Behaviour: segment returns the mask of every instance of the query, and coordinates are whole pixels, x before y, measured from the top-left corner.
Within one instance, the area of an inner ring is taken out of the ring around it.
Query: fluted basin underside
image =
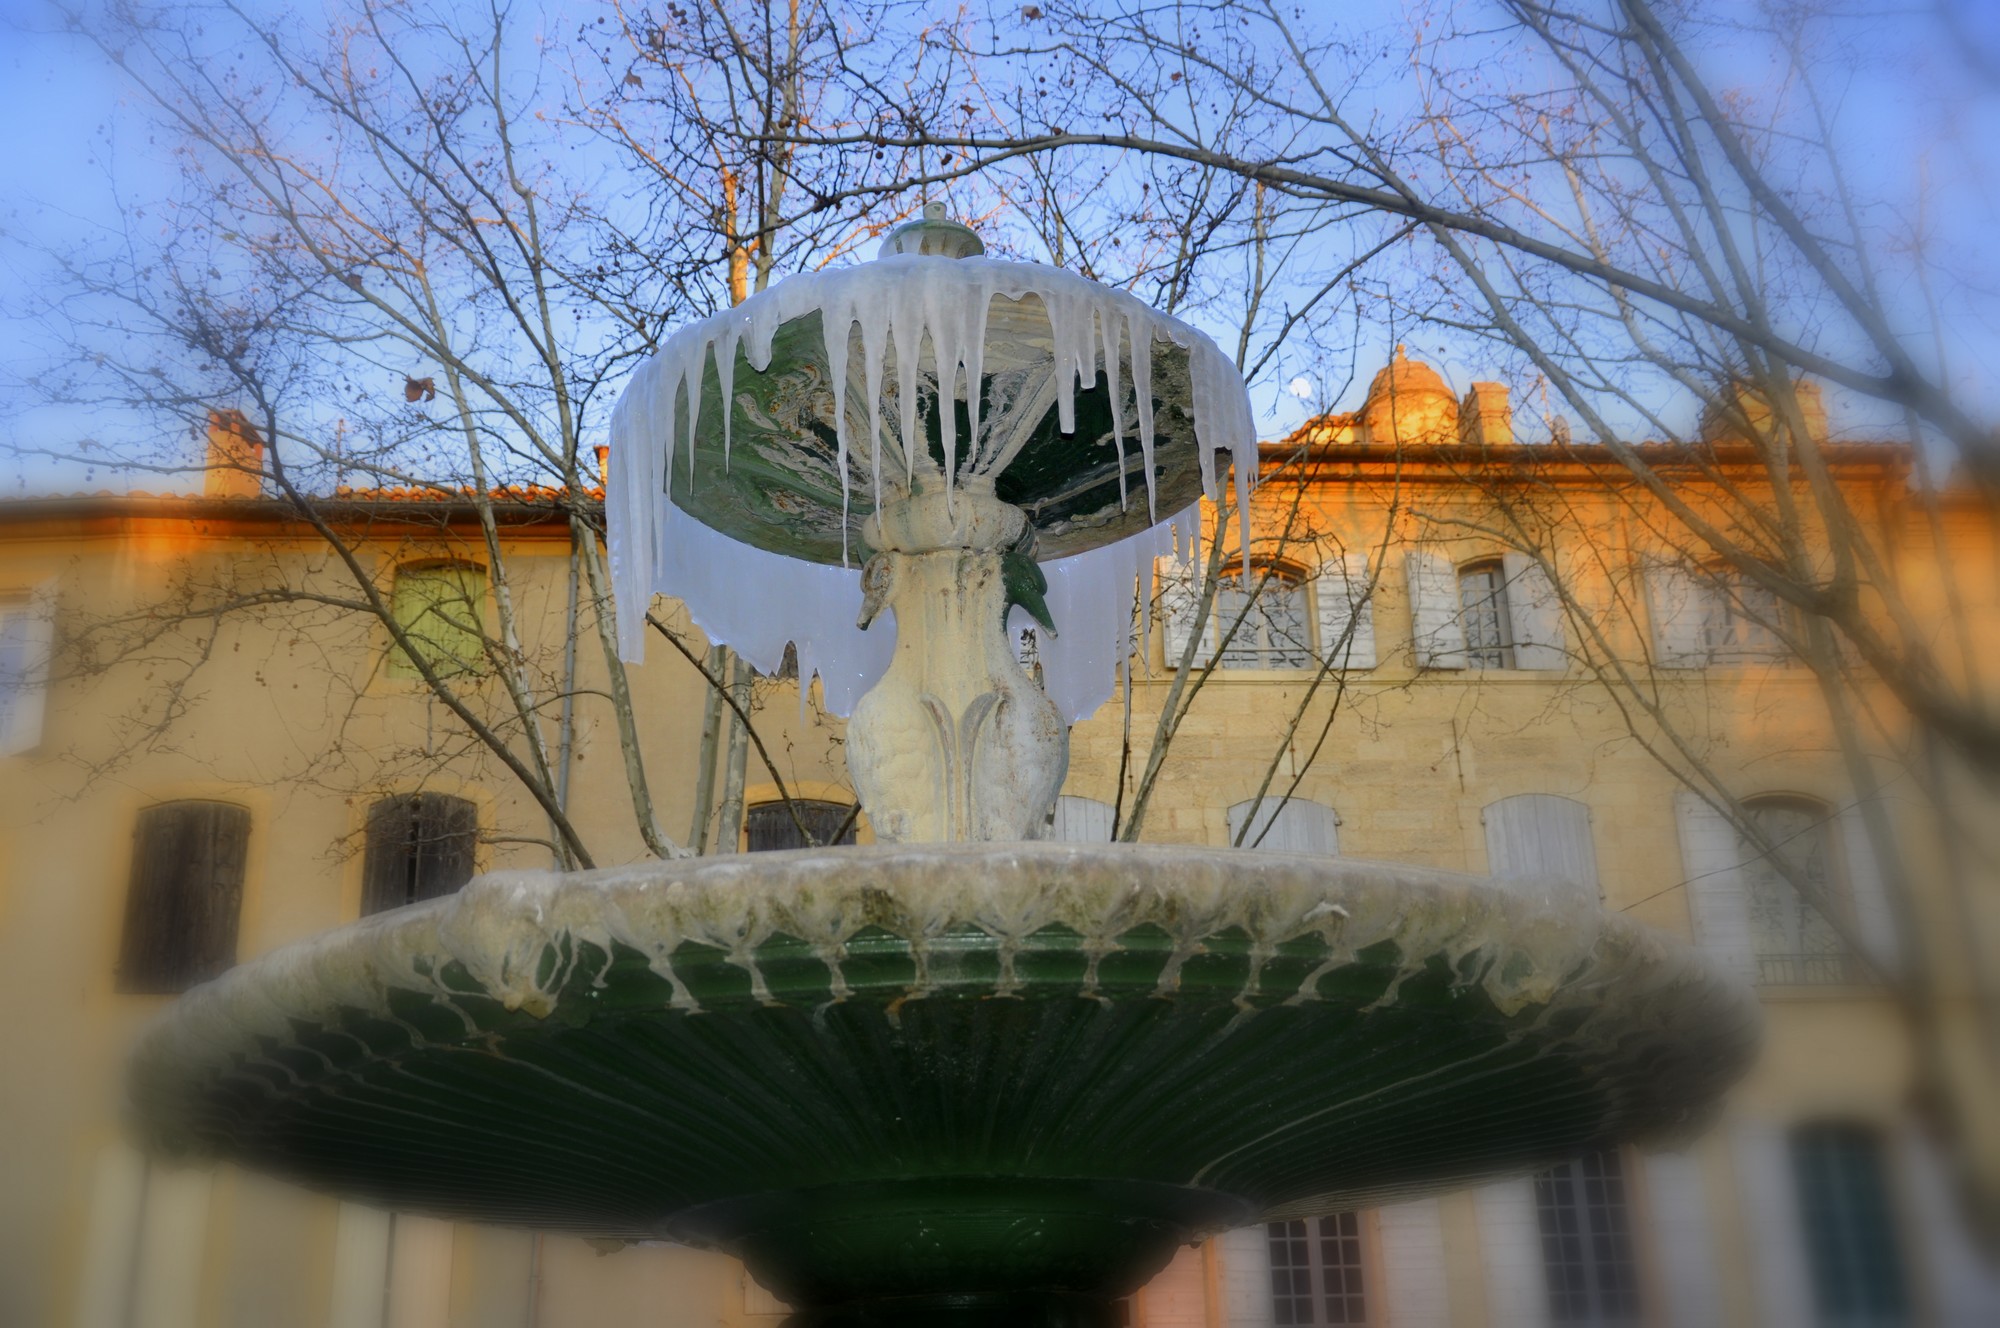
[[[250,963],[187,996],[148,1033],[133,1064],[135,1119],[155,1146],[234,1159],[364,1200],[474,1220],[717,1245],[743,1255],[761,1279],[818,1323],[889,1323],[933,1319],[1092,1324],[1190,1237],[1257,1218],[1342,1210],[1526,1169],[1590,1146],[1688,1131],[1749,1060],[1758,1033],[1754,1001],[1681,945],[1615,915],[1554,909],[1459,875],[1350,860],[1124,845],[1002,844],[815,850],[696,860],[571,875],[494,873],[452,897],[382,915]]]

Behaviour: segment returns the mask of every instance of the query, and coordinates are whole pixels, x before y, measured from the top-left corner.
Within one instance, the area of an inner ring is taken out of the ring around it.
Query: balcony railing
[[[1837,985],[1857,983],[1865,980],[1862,967],[1853,955],[1837,952],[1761,954],[1757,956],[1758,980],[1761,985],[1775,986],[1798,985]]]

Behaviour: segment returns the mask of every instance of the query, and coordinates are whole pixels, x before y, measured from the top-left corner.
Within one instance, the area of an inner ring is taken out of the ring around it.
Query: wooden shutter
[[[1670,1328],[1710,1328],[1725,1321],[1711,1210],[1697,1157],[1688,1152],[1650,1154],[1644,1163],[1646,1201],[1659,1273],[1656,1281],[1665,1306],[1663,1321]]]
[[[1761,1328],[1807,1328],[1812,1322],[1812,1291],[1797,1203],[1796,1181],[1783,1128],[1767,1120],[1748,1118],[1737,1121],[1730,1135],[1758,1304],[1757,1322]]]
[[[1321,804],[1297,798],[1285,800],[1278,794],[1266,795],[1261,804],[1249,799],[1228,809],[1229,844],[1235,847],[1246,820],[1256,807],[1256,822],[1241,839],[1241,846],[1265,851],[1331,855],[1338,855],[1337,817],[1332,809]]]
[[[1215,634],[1212,620],[1197,624],[1200,601],[1198,575],[1200,569],[1194,562],[1181,560],[1171,555],[1155,559],[1160,589],[1159,597],[1165,668],[1170,672],[1176,669],[1199,625],[1201,632],[1201,646],[1194,661],[1198,668],[1213,651]]]
[[[0,608],[0,756],[14,755],[33,750],[41,742],[53,647],[55,598],[53,581],[38,588],[27,601]]]
[[[1110,842],[1114,809],[1110,804],[1094,799],[1061,794],[1057,800],[1047,836],[1049,840],[1072,842]]]
[[[1495,877],[1547,889],[1552,883],[1560,899],[1595,907],[1601,899],[1589,810],[1581,803],[1555,794],[1521,794],[1497,801],[1482,810],[1490,873]]]
[[[1328,559],[1319,569],[1314,588],[1320,655],[1332,659],[1335,668],[1366,670],[1376,667],[1377,661],[1367,554],[1347,553]]]
[[[1488,1302],[1490,1328],[1545,1328],[1548,1318],[1546,1277],[1542,1257],[1542,1242],[1533,1180],[1518,1178],[1481,1187],[1474,1193]]]
[[[1872,837],[1868,831],[1863,807],[1850,806],[1838,815],[1843,861],[1857,931],[1866,956],[1878,972],[1893,978],[1899,973],[1900,948],[1895,916],[1889,893],[1890,886],[1882,871]]]
[[[1419,669],[1462,669],[1466,667],[1464,636],[1459,614],[1459,596],[1456,569],[1449,559],[1434,551],[1417,549],[1407,553],[1405,562],[1412,617],[1413,647]]]
[[[853,844],[855,836],[852,804],[798,798],[793,804],[798,814],[797,822],[784,800],[756,804],[745,810],[746,851],[774,851],[807,847],[807,841],[801,836],[798,821],[803,821],[812,838],[812,846],[825,846],[833,843]]]
[[[1709,609],[1708,593],[1685,567],[1663,561],[1653,561],[1644,568],[1653,641],[1655,666],[1666,668],[1701,668],[1709,664],[1709,649],[1706,637]]]
[[[363,914],[370,914],[457,892],[475,873],[478,830],[477,806],[469,800],[439,793],[416,793],[383,798],[369,809],[364,858]]]
[[[141,811],[136,830],[118,977],[119,990],[136,993],[172,994],[219,974],[234,963],[250,822],[249,810],[230,804],[202,800],[159,804]]]
[[[1432,1198],[1385,1206],[1377,1211],[1376,1227],[1383,1288],[1381,1303],[1386,1321],[1398,1328],[1450,1328],[1452,1321],[1447,1279],[1441,1275],[1447,1264],[1439,1200]]]
[[[1514,646],[1514,667],[1525,670],[1562,671],[1568,664],[1562,602],[1550,578],[1539,561],[1517,552],[1507,552],[1502,559],[1507,588],[1506,597]]]
[[[1756,956],[1736,829],[1727,819],[1691,790],[1676,790],[1675,809],[1692,927],[1696,944],[1741,980],[1755,982],[1757,974]]]
[[[345,1201],[339,1207],[335,1231],[328,1328],[383,1328],[385,1304],[389,1283],[394,1220],[391,1213]]]

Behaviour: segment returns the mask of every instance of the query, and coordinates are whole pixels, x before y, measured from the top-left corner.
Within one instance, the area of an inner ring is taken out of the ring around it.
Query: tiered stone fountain
[[[229,1158],[366,1202],[474,1221],[711,1246],[739,1254],[805,1325],[993,1324],[1108,1328],[1117,1298],[1144,1282],[1183,1243],[1254,1220],[1338,1211],[1524,1171],[1589,1147],[1691,1131],[1746,1063],[1757,1039],[1754,1001],[1678,943],[1612,914],[1555,906],[1460,875],[1377,863],[1205,849],[1033,842],[1066,769],[1065,716],[1018,667],[1002,625],[1011,604],[1048,619],[1045,567],[1101,591],[1152,557],[1156,511],[1184,509],[1226,448],[1242,481],[1254,452],[1240,381],[1208,340],[1123,296],[1048,268],[983,259],[972,233],[934,216],[895,234],[882,261],[789,282],[673,340],[628,390],[614,434],[613,542],[629,641],[653,589],[681,592],[712,628],[745,596],[780,596],[794,557],[839,567],[759,641],[795,639],[834,695],[873,664],[823,613],[895,618],[894,655],[849,725],[850,766],[878,845],[681,860],[584,873],[494,872],[453,896],[370,918],[247,964],[184,997],[147,1035],[132,1064],[134,1119],[155,1148]],[[1055,622],[1057,632],[1124,644],[1117,625]],[[1095,646],[1071,657],[1070,671],[1113,667]]]

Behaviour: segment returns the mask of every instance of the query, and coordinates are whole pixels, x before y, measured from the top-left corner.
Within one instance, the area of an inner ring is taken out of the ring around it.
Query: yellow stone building
[[[1234,514],[1223,514],[1221,580],[1169,561],[1160,566],[1145,668],[1072,736],[1072,767],[1050,833],[1100,839],[1129,819],[1170,695],[1198,687],[1147,791],[1143,839],[1397,860],[1482,874],[1553,873],[1574,882],[1573,906],[1616,909],[1690,940],[1761,988],[1768,1022],[1766,1054],[1717,1121],[1679,1151],[1593,1153],[1534,1177],[1365,1213],[1230,1233],[1182,1254],[1129,1304],[1143,1328],[1419,1326],[1981,1324],[2000,1322],[2000,1283],[1978,1258],[1950,1201],[1950,1174],[1910,1109],[1925,1050],[1944,1046],[1958,1092],[1978,1093],[1975,1003],[1997,902],[1940,867],[1916,807],[1896,802],[1909,858],[1894,872],[1876,860],[1821,692],[1790,656],[1785,613],[1698,555],[1603,447],[1516,444],[1505,388],[1473,383],[1463,395],[1400,354],[1359,409],[1265,446],[1246,574]],[[354,608],[362,575],[473,715],[525,751],[516,702],[486,665],[502,586],[562,804],[598,863],[644,857],[608,676],[557,494],[497,494],[490,536],[467,494],[343,493],[323,503],[324,530],[258,488],[254,439],[218,427],[204,494],[36,498],[0,507],[0,992],[9,1016],[0,1035],[0,1324],[125,1328],[565,1328],[582,1324],[763,1325],[784,1312],[727,1258],[659,1246],[603,1252],[583,1242],[389,1216],[247,1175],[146,1163],[119,1136],[120,1064],[135,1030],[189,979],[493,868],[551,865],[549,817],[411,666],[378,616]],[[1914,608],[2000,646],[2000,526],[1972,500],[1947,495],[1935,525],[1907,500],[1908,455],[1888,444],[1830,445],[1836,479],[1883,526]],[[657,645],[629,679],[657,822],[680,840],[692,829],[708,688],[694,664]],[[826,834],[850,805],[835,720],[776,678],[755,684],[755,727],[779,774]],[[748,757],[744,848],[784,842],[776,781]],[[1682,774],[1719,782],[1793,858],[1778,872]],[[1747,448],[1722,440],[1687,489],[1768,487]],[[1918,1037],[1897,965],[1921,953],[1934,996]]]

